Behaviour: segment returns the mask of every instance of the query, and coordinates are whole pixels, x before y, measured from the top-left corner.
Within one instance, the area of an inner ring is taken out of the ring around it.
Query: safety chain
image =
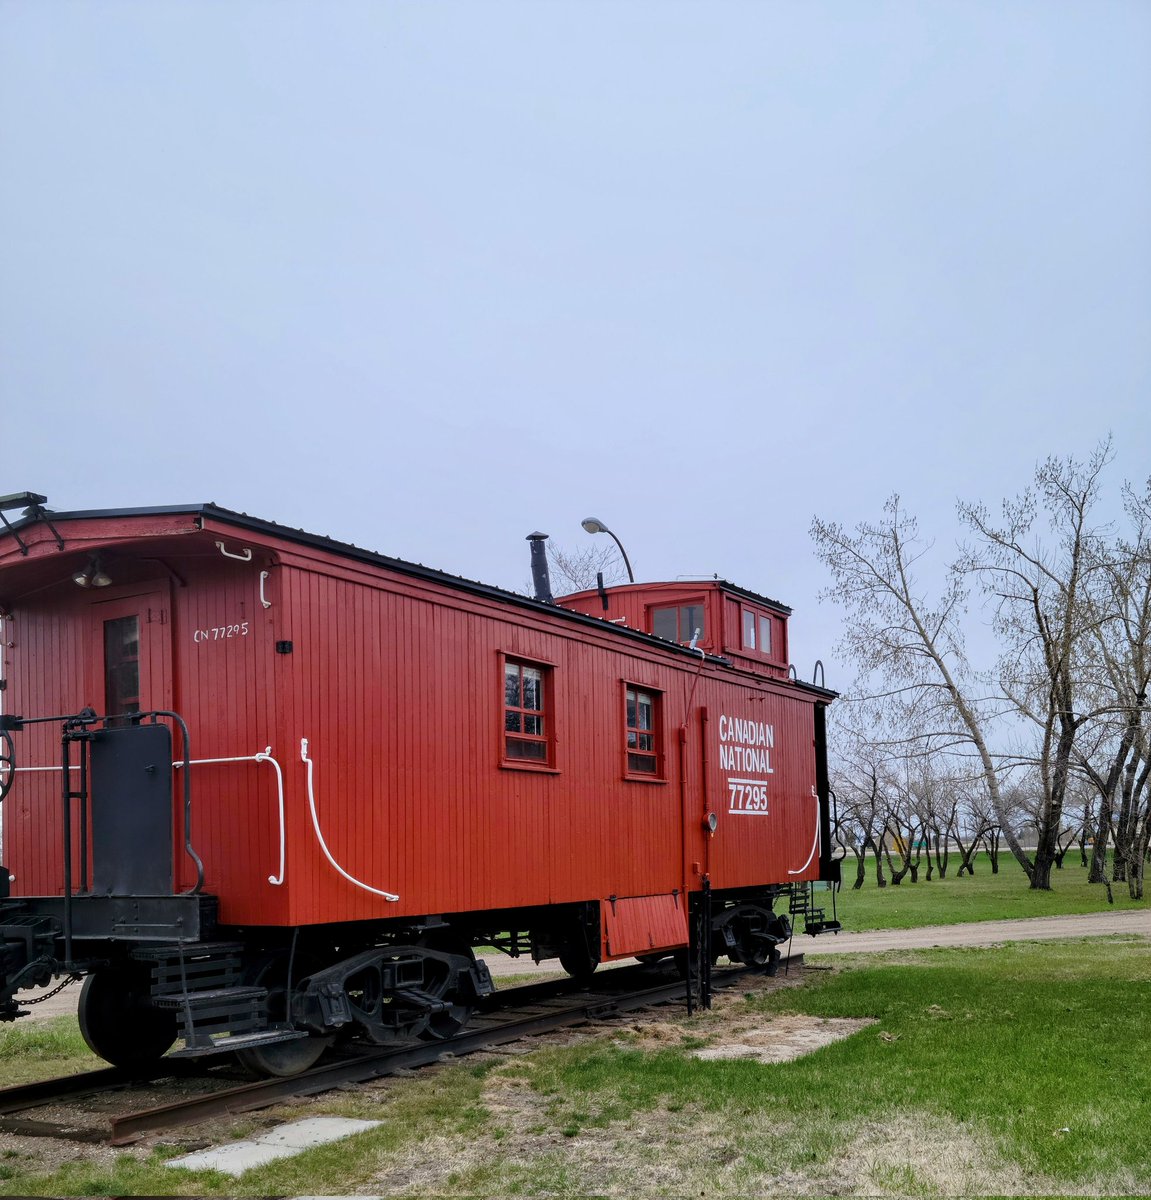
[[[72,974],[52,990],[41,996],[29,999],[21,999],[20,1003],[29,1006],[44,1002],[56,995],[73,982],[77,982],[83,977],[78,974]]]

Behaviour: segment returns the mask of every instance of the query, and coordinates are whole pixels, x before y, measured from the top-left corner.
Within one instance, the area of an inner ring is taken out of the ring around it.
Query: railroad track
[[[556,980],[496,993],[462,1033],[448,1040],[409,1043],[334,1060],[291,1077],[258,1080],[108,1117],[103,1125],[39,1119],[25,1115],[43,1107],[60,1105],[202,1074],[178,1061],[161,1060],[154,1071],[143,1073],[110,1068],[0,1090],[0,1132],[127,1146],[146,1135],[216,1117],[259,1109],[291,1097],[311,1095],[484,1050],[561,1028],[612,1018],[627,1012],[685,999],[685,982],[678,978],[651,985],[652,968],[627,967],[599,976],[597,989],[572,992],[571,980]],[[712,984],[717,990],[733,986],[750,974],[764,974],[763,968],[731,967],[713,972]],[[803,954],[794,954],[779,966],[802,965]]]

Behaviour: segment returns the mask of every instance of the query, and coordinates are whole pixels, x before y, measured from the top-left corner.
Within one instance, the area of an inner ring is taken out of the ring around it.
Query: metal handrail
[[[205,765],[250,762],[268,762],[274,767],[277,779],[279,830],[279,869],[276,874],[268,876],[268,882],[275,886],[280,886],[284,883],[286,867],[285,801],[284,796],[283,773],[279,763],[272,755],[270,746],[260,753],[249,756],[222,757],[193,760],[187,765]],[[181,768],[185,766],[184,761],[177,761],[172,763],[174,768]]]

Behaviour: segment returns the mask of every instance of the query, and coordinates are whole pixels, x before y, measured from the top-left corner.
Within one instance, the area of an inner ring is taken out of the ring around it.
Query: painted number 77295
[[[748,781],[728,780],[729,792],[729,813],[755,813],[767,815],[768,810],[767,785],[754,783]]]

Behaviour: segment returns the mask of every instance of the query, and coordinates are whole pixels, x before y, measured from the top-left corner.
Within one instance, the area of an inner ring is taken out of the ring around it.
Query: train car
[[[790,933],[789,912],[805,912],[811,933],[838,926],[808,909],[811,888],[838,878],[826,764],[824,711],[835,694],[787,670],[787,607],[725,582],[635,584],[551,598],[541,533],[530,536],[536,595],[519,595],[210,505],[56,513],[32,492],[0,499],[0,617],[3,623],[0,917],[0,1020],[21,1015],[21,991],[82,975],[79,1023],[92,1050],[112,1063],[139,1067],[161,1056],[236,1053],[257,1072],[289,1073],[308,1068],[334,1040],[450,1036],[493,985],[476,945],[558,961],[578,977],[613,959],[675,955],[701,992],[717,956],[770,967]]]

